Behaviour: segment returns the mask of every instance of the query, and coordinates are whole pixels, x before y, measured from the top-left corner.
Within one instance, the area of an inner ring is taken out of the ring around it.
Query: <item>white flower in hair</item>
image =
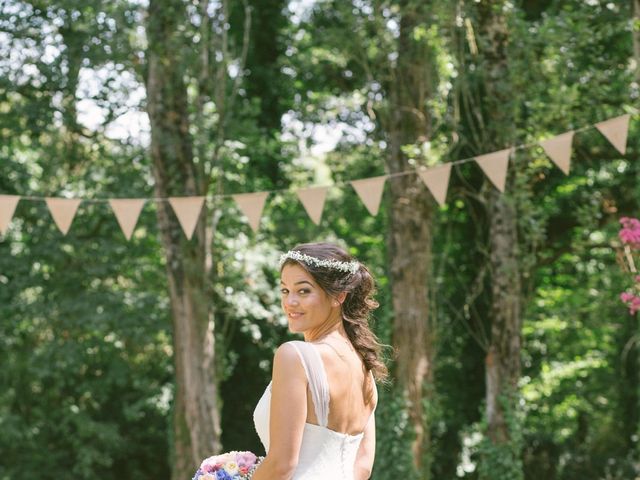
[[[280,256],[279,266],[282,267],[283,264],[288,258],[299,262],[303,262],[309,265],[337,270],[354,274],[358,271],[360,264],[356,261],[346,262],[335,260],[320,259],[294,250],[292,250]]]

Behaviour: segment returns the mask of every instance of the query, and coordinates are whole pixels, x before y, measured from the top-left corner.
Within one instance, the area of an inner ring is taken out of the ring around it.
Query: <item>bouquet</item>
[[[265,457],[256,455],[249,451],[232,451],[226,453],[206,458],[201,464],[199,468],[196,472],[192,480],[249,480],[260,463]]]

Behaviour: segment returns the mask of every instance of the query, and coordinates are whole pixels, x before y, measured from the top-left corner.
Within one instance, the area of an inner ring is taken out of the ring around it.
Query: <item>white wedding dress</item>
[[[320,354],[312,343],[301,341],[290,341],[298,353],[308,379],[316,414],[320,425],[305,423],[297,467],[291,480],[352,480],[357,451],[365,432],[353,435],[332,430],[327,427],[329,410],[329,388],[326,374]],[[269,429],[271,386],[270,382],[255,408],[253,417],[256,431],[267,453],[269,449]],[[368,420],[373,417],[377,403]]]

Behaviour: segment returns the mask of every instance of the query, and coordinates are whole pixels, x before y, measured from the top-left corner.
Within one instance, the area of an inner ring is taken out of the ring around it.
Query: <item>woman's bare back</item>
[[[339,432],[354,435],[362,433],[373,410],[377,401],[375,395],[372,375],[367,371],[361,358],[351,345],[335,345],[321,342],[315,343],[310,342],[316,349],[320,355],[327,377],[330,396],[328,421],[327,428]],[[311,392],[308,386],[307,391],[307,423],[319,425],[312,399]]]

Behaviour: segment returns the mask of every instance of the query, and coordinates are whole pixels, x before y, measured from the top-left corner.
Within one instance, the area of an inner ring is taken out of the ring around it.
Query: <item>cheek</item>
[[[287,310],[286,309],[287,303],[287,299],[285,296],[281,296],[280,301],[280,305],[283,311]]]
[[[307,299],[307,304],[312,307],[316,310],[324,310],[325,306],[325,303],[321,297],[317,295],[314,295]]]

